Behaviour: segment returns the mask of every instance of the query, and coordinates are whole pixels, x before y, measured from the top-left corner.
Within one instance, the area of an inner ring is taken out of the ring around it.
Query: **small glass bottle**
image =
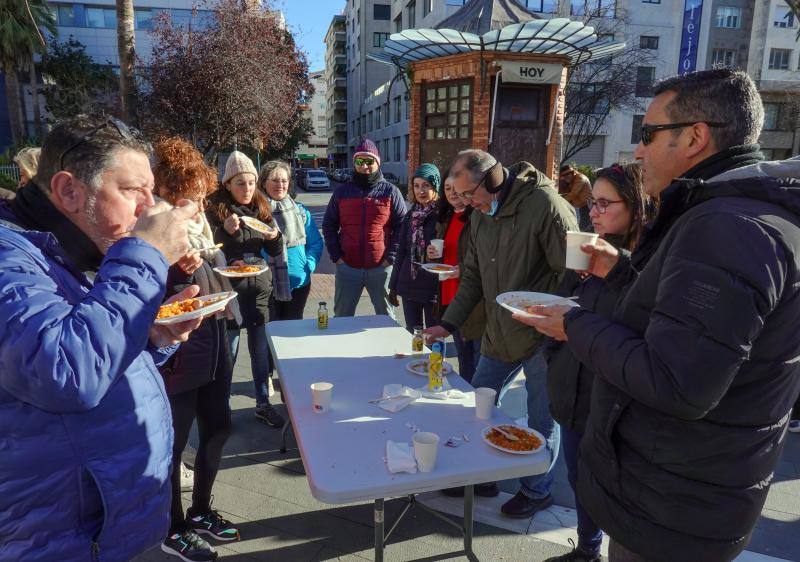
[[[328,312],[326,302],[319,302],[318,317],[318,329],[322,330],[328,328]]]
[[[423,328],[420,326],[416,326],[413,331],[412,342],[412,353],[422,353],[424,345]]]

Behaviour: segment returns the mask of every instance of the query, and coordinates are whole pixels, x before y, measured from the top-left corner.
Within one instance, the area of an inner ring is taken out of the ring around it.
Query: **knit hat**
[[[412,177],[412,178],[420,178],[426,180],[436,190],[438,190],[441,183],[441,176],[439,170],[434,164],[428,163],[423,163],[417,168]]]
[[[354,159],[358,157],[373,157],[377,162],[379,166],[381,162],[380,154],[378,148],[374,142],[369,139],[364,139],[361,144],[357,147],[353,157]]]
[[[245,173],[249,173],[253,174],[255,180],[258,178],[258,173],[251,159],[243,153],[238,151],[233,151],[228,158],[225,165],[225,170],[222,182],[224,184],[237,175]]]

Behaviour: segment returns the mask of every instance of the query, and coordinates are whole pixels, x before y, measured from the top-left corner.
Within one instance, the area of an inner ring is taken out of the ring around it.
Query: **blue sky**
[[[278,0],[274,2],[275,7],[283,11],[288,25],[293,33],[298,44],[308,57],[310,70],[324,70],[325,52],[324,38],[333,16],[340,13],[345,5],[345,0]]]

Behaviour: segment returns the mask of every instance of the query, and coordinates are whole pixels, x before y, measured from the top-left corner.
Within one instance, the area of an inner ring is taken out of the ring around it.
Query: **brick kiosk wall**
[[[420,164],[422,125],[422,91],[425,83],[468,79],[472,81],[472,130],[471,147],[488,150],[488,142],[491,120],[492,79],[498,71],[493,62],[508,60],[547,63],[560,63],[565,65],[562,75],[560,97],[556,85],[551,85],[550,100],[550,108],[556,107],[556,118],[550,143],[547,147],[545,173],[552,178],[556,178],[561,154],[565,98],[563,90],[566,85],[569,61],[568,57],[487,51],[483,53],[468,53],[429,59],[412,63],[409,67],[411,75],[411,89],[409,127],[408,178]],[[481,81],[481,67],[482,63],[486,69],[485,79]]]

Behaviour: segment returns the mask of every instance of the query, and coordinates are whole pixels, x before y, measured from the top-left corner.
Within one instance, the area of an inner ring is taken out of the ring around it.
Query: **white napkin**
[[[428,389],[427,384],[417,390],[422,397],[439,400],[462,400],[468,398],[468,395],[461,391],[452,387],[449,383],[447,377],[443,377],[443,390],[439,392],[433,392]]]
[[[397,412],[403,409],[420,397],[420,392],[400,384],[389,384],[384,386],[382,397],[385,399],[377,403],[379,407],[391,413]]]
[[[402,472],[409,473],[417,473],[417,465],[412,446],[404,442],[395,442],[387,439],[386,446],[386,455],[385,460],[388,470],[392,473],[398,473]]]

